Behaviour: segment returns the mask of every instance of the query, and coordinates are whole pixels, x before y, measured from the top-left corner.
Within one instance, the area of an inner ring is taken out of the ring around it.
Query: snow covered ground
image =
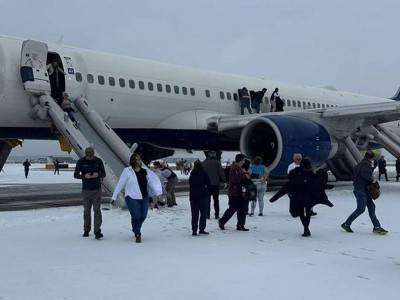
[[[0,299],[38,299],[42,300],[71,299],[234,299],[398,299],[398,290],[400,267],[400,198],[400,182],[382,182],[382,197],[376,201],[377,215],[385,229],[390,233],[386,236],[373,235],[368,213],[364,213],[351,225],[355,233],[346,233],[339,226],[356,207],[351,184],[344,184],[328,192],[330,200],[336,205],[332,208],[318,206],[314,209],[319,213],[311,222],[312,237],[301,238],[302,228],[299,220],[290,217],[288,211],[288,198],[283,198],[273,204],[267,202],[263,217],[248,217],[246,226],[250,228],[249,232],[235,231],[236,215],[227,223],[225,232],[219,229],[216,220],[211,219],[206,223],[210,236],[191,236],[189,200],[186,194],[177,198],[178,207],[150,211],[143,228],[143,243],[136,244],[131,232],[129,212],[117,209],[103,210],[103,240],[82,237],[82,207],[54,208],[28,211],[0,212]],[[33,165],[28,179],[24,178],[22,165],[6,165],[0,176],[0,193],[2,185],[62,182],[76,182],[71,172],[64,171],[58,176],[40,166]],[[221,198],[222,212],[227,206],[227,198],[224,194]],[[272,193],[266,193],[266,201],[271,197]]]

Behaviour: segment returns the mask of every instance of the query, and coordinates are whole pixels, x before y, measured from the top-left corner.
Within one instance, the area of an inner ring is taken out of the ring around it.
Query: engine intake
[[[269,173],[274,177],[286,177],[288,165],[293,163],[293,153],[301,153],[303,157],[311,160],[314,166],[320,166],[329,158],[333,156],[332,152],[336,152],[337,148],[335,140],[330,137],[326,128],[317,123],[301,117],[293,116],[280,116],[277,115],[261,117],[253,120],[246,125],[242,131],[240,139],[240,149],[243,154],[250,158],[257,156],[261,156],[264,164],[268,166],[272,171]]]

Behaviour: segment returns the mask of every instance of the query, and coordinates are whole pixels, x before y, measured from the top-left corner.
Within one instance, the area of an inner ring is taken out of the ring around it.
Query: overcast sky
[[[313,0],[290,1],[250,0],[200,0],[196,1],[178,0],[117,1],[85,0],[54,1],[50,0],[0,0],[0,34],[52,42],[62,41],[68,45],[193,67],[312,86],[332,85],[340,90],[385,97],[394,95],[400,84],[400,63],[398,31],[400,27],[399,15],[400,0],[337,0],[333,1]],[[38,154],[59,154],[57,143],[35,142],[13,151],[11,155]],[[49,145],[47,153],[42,153],[43,145]]]

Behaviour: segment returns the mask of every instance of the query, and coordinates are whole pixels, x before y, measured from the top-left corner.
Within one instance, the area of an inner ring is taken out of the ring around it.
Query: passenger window
[[[182,93],[185,95],[187,95],[187,88],[186,87],[182,87]]]
[[[232,99],[231,94],[230,92],[227,92],[227,99],[230,100]]]
[[[129,87],[132,89],[136,88],[135,87],[135,81],[133,80],[129,80]]]
[[[82,79],[82,74],[78,72],[76,74],[76,81],[78,82],[82,82],[83,78]]]
[[[175,94],[179,94],[179,86],[176,86],[175,84],[174,89]]]
[[[269,100],[268,97],[265,97],[264,100],[265,104],[269,104]]]
[[[205,90],[205,94],[207,98],[208,97],[209,99],[210,95],[210,91],[209,90]]]
[[[322,108],[325,108],[325,104],[322,104]]]
[[[316,104],[314,103],[312,103],[313,108],[316,108]]]
[[[87,79],[88,83],[94,83],[94,78],[92,74],[87,74]]]
[[[120,87],[125,87],[125,80],[123,78],[119,78],[119,83]]]
[[[238,100],[238,96],[237,93],[233,93],[233,97],[234,101],[237,101]]]
[[[157,85],[157,89],[160,93],[161,92],[163,91],[162,86],[162,84],[158,83]]]
[[[312,107],[310,102],[307,102],[307,107],[308,109]]]
[[[222,100],[225,99],[225,95],[224,92],[220,91],[220,97]]]
[[[317,103],[317,108],[320,108],[321,107],[320,103]]]
[[[148,88],[151,92],[152,91],[154,90],[154,86],[152,82],[148,82]]]
[[[139,81],[139,88],[140,90],[144,90],[145,88],[144,82],[143,81]]]
[[[166,87],[166,91],[167,93],[171,93],[171,86],[167,84]]]
[[[190,94],[193,96],[195,96],[195,89],[194,88],[190,88]]]
[[[296,107],[296,101],[294,100],[292,100],[292,106],[295,107]]]
[[[109,77],[109,85],[111,86],[115,86],[115,79],[113,77]]]
[[[287,105],[290,106],[291,106],[291,100],[289,98],[287,101]]]
[[[301,107],[301,103],[298,99],[297,104],[297,105],[300,109]]]
[[[98,81],[100,85],[104,85],[105,83],[105,81],[104,76],[100,75],[98,77]]]

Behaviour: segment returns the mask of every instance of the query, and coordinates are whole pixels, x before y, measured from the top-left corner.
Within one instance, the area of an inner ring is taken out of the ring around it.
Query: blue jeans
[[[149,204],[149,200],[148,198],[142,199],[132,199],[131,197],[127,196],[126,195],[125,200],[128,208],[131,215],[131,218],[132,230],[135,235],[139,235],[141,234],[141,230],[142,224],[145,220],[147,216],[148,208]]]
[[[244,108],[248,108],[247,109],[249,113],[249,114],[253,114],[252,113],[250,106],[250,98],[248,97],[244,98],[243,97],[240,101],[241,115],[245,114],[244,113]]]
[[[264,184],[260,182],[258,182],[257,184],[256,182],[257,192],[257,201],[251,201],[251,212],[253,215],[258,201],[259,209],[259,213],[263,213],[264,203],[264,196],[267,188],[267,184],[266,183]]]
[[[374,227],[380,227],[380,223],[375,214],[375,205],[373,201],[369,195],[368,195],[367,191],[364,187],[363,189],[354,189],[354,191],[353,192],[356,198],[357,206],[356,210],[349,216],[345,223],[350,226],[355,219],[363,213],[364,213],[366,207],[368,208],[369,216]]]

